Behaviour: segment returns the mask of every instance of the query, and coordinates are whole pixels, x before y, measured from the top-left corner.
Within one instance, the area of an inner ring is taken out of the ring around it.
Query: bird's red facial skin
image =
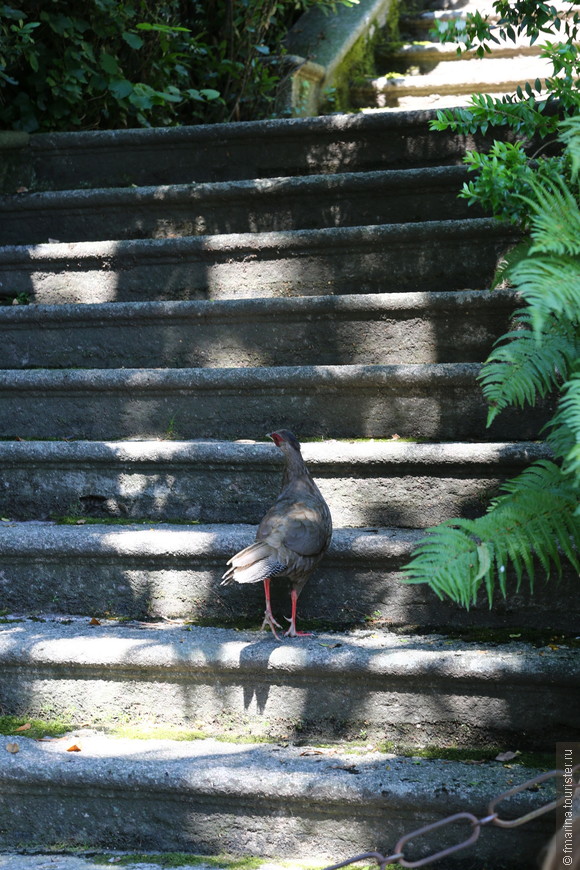
[[[274,442],[277,447],[281,447],[280,446],[283,441],[283,439],[278,435],[279,434],[275,432],[270,434],[270,436]]]

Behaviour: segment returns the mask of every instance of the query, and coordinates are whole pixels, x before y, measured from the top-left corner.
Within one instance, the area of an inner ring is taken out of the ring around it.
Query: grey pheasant
[[[294,637],[305,635],[296,629],[296,617],[297,601],[303,586],[329,546],[332,534],[332,522],[330,512],[302,457],[299,442],[292,432],[282,429],[269,435],[284,455],[286,462],[280,495],[263,518],[258,528],[255,542],[232,557],[228,562],[228,568],[222,579],[222,584],[264,582],[266,606],[262,630],[268,625],[277,639],[276,628],[282,628],[272,615],[270,599],[270,580],[276,577],[288,577],[291,585],[291,612],[290,625],[284,636]]]

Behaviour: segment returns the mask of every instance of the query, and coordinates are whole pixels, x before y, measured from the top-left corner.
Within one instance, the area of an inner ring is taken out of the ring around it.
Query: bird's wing
[[[329,536],[328,523],[325,514],[318,505],[311,505],[304,501],[298,502],[286,503],[284,499],[279,499],[265,516],[258,530],[257,539],[266,541],[275,549],[281,544],[290,550],[302,556],[315,556],[322,552],[328,542]]]
[[[280,562],[275,551],[266,541],[257,541],[233,556],[227,563],[229,567],[222,577],[222,585],[226,585],[232,582],[243,583],[252,583],[259,582],[266,578],[280,574],[286,566]]]

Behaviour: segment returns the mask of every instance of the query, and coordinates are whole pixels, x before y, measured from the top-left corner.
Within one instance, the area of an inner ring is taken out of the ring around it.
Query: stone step
[[[87,722],[92,727],[115,729],[119,724],[154,737],[154,728],[195,731],[232,740],[243,738],[356,740],[363,731],[369,741],[386,740],[398,745],[444,747],[457,741],[457,722],[463,723],[462,744],[470,747],[509,744],[518,733],[518,749],[546,749],[547,744],[580,738],[580,698],[575,690],[580,676],[580,659],[575,648],[538,646],[518,641],[499,644],[454,640],[442,635],[401,635],[379,629],[327,634],[278,641],[269,633],[156,623],[122,624],[109,620],[94,626],[88,619],[6,622],[0,632],[0,705],[13,716],[47,719],[47,711],[65,711],[73,728]]]
[[[466,167],[448,166],[429,168],[252,180],[205,184],[56,191],[0,197],[0,245],[19,245],[24,238],[29,243],[93,241],[116,239],[166,238],[227,233],[265,232],[453,219],[468,216],[468,206],[456,197],[467,177]],[[469,209],[469,217],[480,216]]]
[[[396,99],[389,99],[384,106],[382,97],[380,107],[374,106],[361,108],[361,112],[365,114],[382,114],[399,113],[400,111],[413,112],[433,111],[435,113],[441,110],[468,107],[471,103],[472,91],[463,93],[438,93],[430,92],[426,94],[417,94],[411,93],[405,96],[400,93],[396,93]],[[490,92],[486,92],[494,99],[500,100],[505,96],[505,92]]]
[[[81,752],[66,752],[67,741],[38,742],[19,736],[17,755],[4,750],[13,737],[0,737],[0,793],[5,821],[0,842],[4,848],[23,843],[82,844],[85,848],[179,850],[210,854],[289,856],[327,864],[372,849],[391,855],[398,839],[427,823],[467,809],[479,818],[487,817],[490,800],[541,772],[528,767],[516,772],[494,762],[476,767],[459,762],[402,758],[377,752],[355,756],[327,751],[312,755],[302,747],[229,744],[213,740],[179,742],[167,740],[136,741],[80,732],[77,738],[83,745]],[[533,865],[535,857],[553,834],[553,818],[547,816],[520,829],[514,850],[514,832],[487,824],[475,848],[466,851],[471,869],[481,870],[486,866],[522,870]],[[522,815],[555,799],[550,783],[539,786],[539,792],[522,791],[501,811]],[[451,843],[441,827],[427,842],[432,853]],[[405,845],[405,855],[418,860],[423,842]],[[466,839],[472,830],[452,830],[456,837]]]
[[[41,522],[0,522],[0,606],[10,612],[83,614],[100,617],[107,614],[138,619],[181,618],[198,623],[238,627],[244,624],[261,626],[264,603],[262,585],[220,587],[227,559],[255,539],[255,525],[169,525],[165,524],[117,525],[105,524],[63,525]],[[439,598],[425,585],[407,585],[400,582],[400,570],[423,535],[420,530],[376,528],[335,529],[329,551],[300,596],[299,621],[303,627],[345,627],[378,620],[387,625],[450,628],[499,627],[521,632],[521,627],[570,633],[577,631],[579,612],[576,576],[567,576],[559,585],[557,600],[552,585],[536,583],[533,598],[524,585],[517,593],[511,576],[507,599],[498,598],[491,610],[485,595],[468,611]],[[285,580],[272,584],[273,611],[281,615],[289,612],[289,595]]]
[[[398,293],[295,297],[264,299],[196,300],[192,301],[0,306],[0,326],[3,338],[0,347],[0,368],[44,368],[231,367],[273,365],[379,364],[482,361],[488,354],[495,340],[507,330],[518,299],[512,291],[480,291]]]
[[[501,254],[518,239],[515,230],[489,218],[456,221],[431,221],[422,223],[239,234],[173,239],[85,242],[0,248],[0,297],[8,299],[24,292],[32,301],[41,303],[174,300],[179,299],[305,295],[326,295],[330,293],[435,291],[488,287]],[[474,275],[479,285],[473,288]]]
[[[400,27],[402,32],[406,34],[414,34],[419,38],[427,36],[432,28],[438,23],[454,21],[458,22],[465,21],[467,14],[478,12],[489,20],[493,26],[497,26],[499,22],[499,17],[492,4],[486,0],[477,0],[475,2],[462,3],[460,8],[453,8],[449,7],[437,9],[427,9],[415,14],[403,14],[400,19]],[[578,4],[556,0],[550,6],[556,9],[560,18],[564,19],[580,11]]]
[[[546,417],[544,410],[507,409],[488,431],[485,427],[487,407],[476,379],[481,367],[476,363],[440,363],[420,365],[353,365],[240,368],[0,370],[0,439],[72,439],[107,440],[172,438],[193,439],[228,439],[251,438],[279,427],[286,420],[306,440],[319,437],[352,438],[389,438],[395,434],[403,438],[437,440],[535,440]]]
[[[353,85],[350,90],[351,98],[357,107],[395,105],[398,97],[434,95],[470,95],[476,93],[514,93],[519,85],[523,87],[527,81],[535,82],[536,78],[544,79],[552,73],[552,66],[544,59],[522,55],[509,58],[477,59],[446,61],[439,63],[433,71],[423,75],[386,75]]]
[[[460,60],[477,59],[476,49],[464,50],[461,55],[457,55],[457,45],[453,43],[427,42],[415,42],[402,45],[392,48],[387,44],[377,46],[375,51],[378,63],[386,69],[403,71],[410,67],[414,70],[411,74],[416,74],[415,69],[421,74],[429,73],[439,64],[443,62],[456,62]],[[538,42],[531,44],[520,38],[514,43],[508,40],[501,40],[497,43],[488,43],[491,52],[485,55],[483,59],[522,57],[539,57],[542,50],[542,43]]]
[[[0,189],[11,193],[24,186],[30,189],[69,189],[77,187],[81,178],[86,187],[183,184],[269,177],[393,169],[461,163],[465,149],[475,147],[476,140],[470,136],[443,135],[428,129],[432,114],[401,113],[391,117],[366,117],[354,114],[183,127],[37,134],[31,136],[21,131],[5,132],[0,138],[1,162]]]
[[[280,489],[282,455],[273,445],[200,442],[80,442],[0,442],[0,466],[4,470],[0,487],[0,516],[19,520],[46,519],[63,516],[138,519],[214,523],[259,522]],[[384,526],[427,527],[457,516],[478,516],[503,480],[515,476],[533,461],[552,457],[545,444],[532,442],[490,444],[380,442],[303,444],[303,454],[330,507],[336,526]]]

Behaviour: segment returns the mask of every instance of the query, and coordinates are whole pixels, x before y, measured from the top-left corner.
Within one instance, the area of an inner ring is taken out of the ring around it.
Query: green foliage
[[[533,588],[535,574],[534,557],[539,561],[547,576],[554,566],[559,575],[562,569],[561,555],[565,556],[579,572],[580,524],[573,516],[579,497],[571,481],[555,463],[543,461],[535,464],[504,486],[503,494],[495,501],[487,514],[475,520],[453,519],[427,530],[427,536],[416,549],[411,564],[403,571],[406,583],[428,583],[440,598],[448,596],[467,609],[475,603],[480,587],[484,586],[491,605],[497,583],[503,597],[507,594],[510,571],[515,575],[517,589],[526,573]]]
[[[490,15],[483,16],[478,12],[468,14],[465,20],[458,19],[438,23],[436,32],[442,42],[457,43],[457,53],[472,49],[479,58],[491,53],[491,44],[506,41],[515,42],[518,37],[525,36],[533,43],[545,34],[555,37],[556,42],[545,42],[541,53],[552,65],[552,74],[543,80],[537,79],[518,88],[515,94],[497,98],[482,94],[474,95],[470,107],[460,110],[440,111],[433,129],[451,129],[455,131],[486,132],[489,126],[508,126],[521,136],[545,136],[557,130],[561,114],[575,114],[580,107],[580,59],[577,43],[580,38],[580,13],[572,6],[565,13],[551,5],[530,0],[517,0],[513,3],[502,0],[494,0],[493,7],[498,19],[496,24]],[[552,111],[557,100],[560,112]]]
[[[563,167],[558,160],[539,156],[558,130],[563,117],[576,115],[580,109],[580,55],[577,43],[580,39],[580,13],[571,7],[565,13],[548,4],[524,0],[513,3],[495,0],[493,6],[497,15],[497,23],[488,15],[468,14],[465,19],[439,23],[437,32],[442,42],[456,42],[458,54],[471,49],[480,58],[491,52],[491,44],[506,40],[511,42],[524,35],[534,42],[547,34],[556,41],[545,41],[540,55],[551,63],[552,75],[519,86],[514,93],[497,99],[488,94],[475,94],[466,108],[439,111],[431,129],[473,134],[479,132],[485,134],[492,128],[505,128],[517,137],[515,144],[496,142],[488,154],[467,153],[466,160],[470,171],[477,172],[477,178],[465,185],[461,195],[472,204],[477,202],[501,219],[526,225],[526,203],[517,197],[528,194],[527,187],[533,171],[539,181],[561,174],[568,178],[571,167]],[[568,150],[568,158],[576,175],[580,166],[580,145]],[[528,152],[537,146],[538,140],[544,140],[544,145],[530,157]],[[568,144],[564,131],[563,141]]]
[[[160,5],[144,0],[90,0],[85,4],[72,4],[63,0],[27,3],[25,8],[16,9],[4,4],[0,7],[3,51],[0,60],[0,123],[5,127],[34,131],[175,123],[185,111],[192,120],[203,118],[203,105],[221,97],[215,88],[190,86],[191,79],[200,79],[208,46],[178,24],[178,2]]]
[[[280,45],[282,37],[301,13],[314,4],[331,13],[339,3],[348,7],[359,0],[231,0],[165,0],[160,4],[149,0],[56,0],[12,0],[14,5],[0,2],[0,125],[5,128],[38,131],[168,125],[268,117],[273,113],[276,92],[284,73]]]
[[[489,408],[487,423],[488,427],[503,409],[511,405],[522,408],[526,405],[535,405],[540,398],[544,398],[560,385],[563,379],[569,376],[580,353],[580,338],[577,328],[567,323],[565,327],[552,318],[546,323],[542,331],[527,329],[532,317],[526,308],[517,312],[519,328],[509,332],[501,338],[487,360],[479,377]]]
[[[555,462],[538,462],[504,485],[501,495],[493,501],[486,515],[474,520],[454,519],[429,530],[403,572],[405,583],[428,583],[440,597],[446,595],[466,608],[475,603],[480,588],[485,587],[490,606],[497,587],[504,597],[508,590],[508,578],[514,577],[518,589],[525,575],[533,588],[536,567],[539,563],[545,576],[560,575],[564,561],[580,571],[580,306],[580,192],[577,185],[580,147],[580,116],[563,123],[561,139],[567,150],[549,173],[526,166],[516,193],[506,190],[504,201],[498,193],[498,211],[508,216],[513,195],[517,214],[520,202],[526,206],[530,237],[509,259],[501,274],[515,287],[526,306],[515,313],[515,326],[497,342],[479,377],[489,405],[488,426],[506,406],[535,406],[539,399],[551,395],[558,396],[557,410],[547,426],[547,440],[554,453]],[[495,150],[499,176],[509,174],[511,154],[521,151]],[[502,165],[500,155],[507,155],[508,167]]]

